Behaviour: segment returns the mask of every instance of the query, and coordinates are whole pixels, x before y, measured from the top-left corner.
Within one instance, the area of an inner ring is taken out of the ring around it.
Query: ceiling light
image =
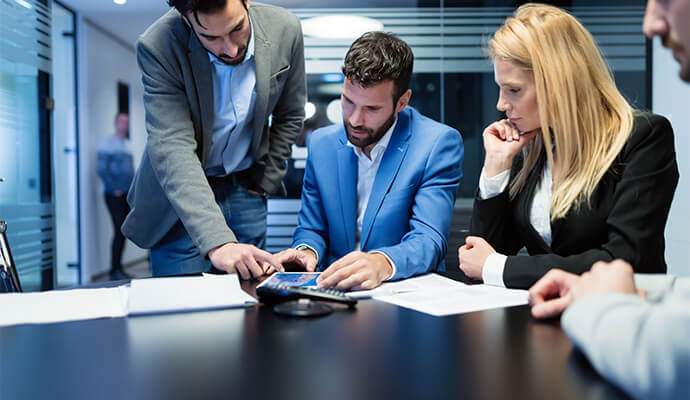
[[[113,0],[114,3],[119,5],[123,5],[126,4],[127,0]]]
[[[342,122],[343,120],[341,100],[339,99],[335,99],[328,104],[326,112],[328,120],[332,123],[336,124]]]
[[[369,31],[379,31],[383,29],[383,24],[378,20],[366,17],[349,15],[326,15],[324,16],[319,16],[307,19],[301,21],[304,34],[312,37],[328,39],[354,39]]]
[[[30,9],[32,8],[32,5],[26,1],[24,0],[15,0],[15,2],[24,7]]]
[[[316,111],[316,107],[312,102],[308,102],[306,103],[305,104],[305,120],[309,119],[314,116],[314,115]]]
[[[343,82],[343,75],[339,73],[331,73],[327,74],[323,74],[322,77],[322,81],[325,82]]]

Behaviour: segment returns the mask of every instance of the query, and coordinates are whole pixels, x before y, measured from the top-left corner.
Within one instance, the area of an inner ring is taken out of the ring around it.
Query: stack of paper
[[[443,277],[437,274],[430,273],[423,275],[398,281],[384,283],[380,286],[372,290],[366,290],[347,292],[348,296],[359,299],[368,298],[376,298],[393,295],[407,293],[450,288],[456,288],[458,284],[463,285],[462,283]]]
[[[117,287],[115,288],[63,290],[31,293],[16,293],[0,294],[0,325],[9,325],[33,323],[47,323],[88,319],[122,317],[126,315],[125,300],[126,287]]]
[[[428,274],[398,282],[385,283],[380,287],[372,291],[362,292],[353,292],[352,296],[369,296],[375,299],[429,314],[437,316],[442,316],[502,307],[507,307],[527,304],[528,294],[526,290],[509,289],[486,285],[469,285],[435,274]]]
[[[113,288],[64,290],[30,293],[20,293],[0,294],[0,326],[33,323],[47,323],[100,318],[123,317],[129,315],[239,307],[255,304],[256,300],[241,289],[237,275],[207,275],[198,277],[180,277],[141,279],[132,280],[131,284]]]
[[[129,315],[166,312],[185,311],[204,309],[239,307],[253,304],[257,301],[241,289],[237,275],[205,275],[197,277],[156,278],[148,279],[136,279],[131,282],[128,307]]]

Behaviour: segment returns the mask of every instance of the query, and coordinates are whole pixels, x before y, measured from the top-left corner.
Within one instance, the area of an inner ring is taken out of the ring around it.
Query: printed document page
[[[469,285],[435,274],[429,274],[409,279],[403,281],[384,284],[392,287],[385,288],[389,293],[373,294],[374,299],[386,302],[436,316],[442,316],[483,310],[521,305],[527,304],[528,292],[525,290],[509,289],[486,285]]]
[[[427,290],[439,290],[455,288],[459,282],[453,280],[433,273],[423,275],[394,282],[385,282],[380,286],[372,290],[364,290],[347,292],[348,296],[359,299],[392,295]]]
[[[256,303],[256,300],[242,289],[237,274],[215,275],[204,274],[204,276],[184,277],[170,277],[132,280],[130,289],[128,310],[130,315],[218,308],[242,307]]]
[[[221,308],[241,307],[257,303],[255,299],[245,292],[240,286],[238,275],[208,275],[196,277],[179,277],[140,279],[133,279],[130,284],[112,288],[57,290],[42,292],[16,293],[0,294],[0,326],[23,324],[52,323],[90,319],[124,317],[128,315]]]
[[[50,323],[88,319],[122,317],[126,316],[126,309],[122,299],[126,297],[126,286],[111,288],[62,290],[30,293],[14,293],[0,294],[0,325],[32,324],[37,323]]]

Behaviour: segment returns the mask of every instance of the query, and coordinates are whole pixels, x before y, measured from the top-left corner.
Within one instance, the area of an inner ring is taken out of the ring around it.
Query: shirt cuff
[[[505,287],[503,279],[503,274],[507,257],[507,256],[496,252],[489,255],[486,260],[482,272],[482,279],[485,284],[494,286]]]
[[[618,314],[623,320],[630,317],[629,311],[620,310],[621,307],[630,306],[632,310],[640,310],[650,305],[639,296],[625,293],[595,293],[582,297],[571,304],[563,313],[561,319],[561,325],[563,329],[576,346],[588,353],[596,350],[592,332],[597,332],[597,328],[612,320],[613,315]],[[606,331],[601,334],[606,336]]]
[[[502,193],[506,188],[509,182],[510,170],[506,170],[502,172],[491,178],[486,177],[484,169],[483,168],[480,175],[479,186],[479,194],[480,198],[484,200],[489,199],[498,195]]]
[[[634,276],[636,288],[646,291],[646,300],[649,302],[654,303],[662,301],[667,295],[673,291],[674,284],[676,283],[676,277],[671,275],[661,274],[644,274],[636,273]]]
[[[297,250],[303,250],[308,249],[312,251],[316,255],[316,259],[317,265],[318,266],[319,259],[319,255],[317,251],[312,247],[306,244],[302,243],[295,246],[293,247]]]
[[[397,271],[396,265],[395,264],[391,258],[385,253],[380,251],[371,251],[370,254],[380,254],[384,255],[390,264],[392,268],[392,272],[390,276],[388,278],[384,279],[384,281],[388,281],[394,277]]]

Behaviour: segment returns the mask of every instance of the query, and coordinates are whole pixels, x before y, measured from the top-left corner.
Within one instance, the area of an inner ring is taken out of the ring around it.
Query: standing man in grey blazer
[[[610,263],[599,262],[594,264],[589,272],[579,276],[556,269],[550,271],[529,290],[533,317],[546,318],[563,313],[561,325],[576,347],[583,351],[600,374],[613,382],[633,397],[644,399],[690,399],[690,279],[664,275],[634,275],[631,266],[622,260],[616,260]],[[660,36],[664,46],[670,49],[680,65],[679,77],[690,84],[690,0],[648,0],[644,23],[644,32],[649,37]]]
[[[250,4],[250,0],[169,0],[172,9],[148,28],[137,43],[137,58],[142,74],[148,138],[145,152],[128,197],[131,210],[122,228],[123,233],[140,247],[151,249],[151,263],[154,276],[202,272],[212,268],[238,274],[245,279],[263,274],[262,264],[268,263],[282,270],[282,266],[274,256],[264,251],[266,228],[266,196],[283,192],[282,182],[292,144],[302,128],[306,92],[303,41],[300,23],[296,16],[280,8],[261,4]]]

